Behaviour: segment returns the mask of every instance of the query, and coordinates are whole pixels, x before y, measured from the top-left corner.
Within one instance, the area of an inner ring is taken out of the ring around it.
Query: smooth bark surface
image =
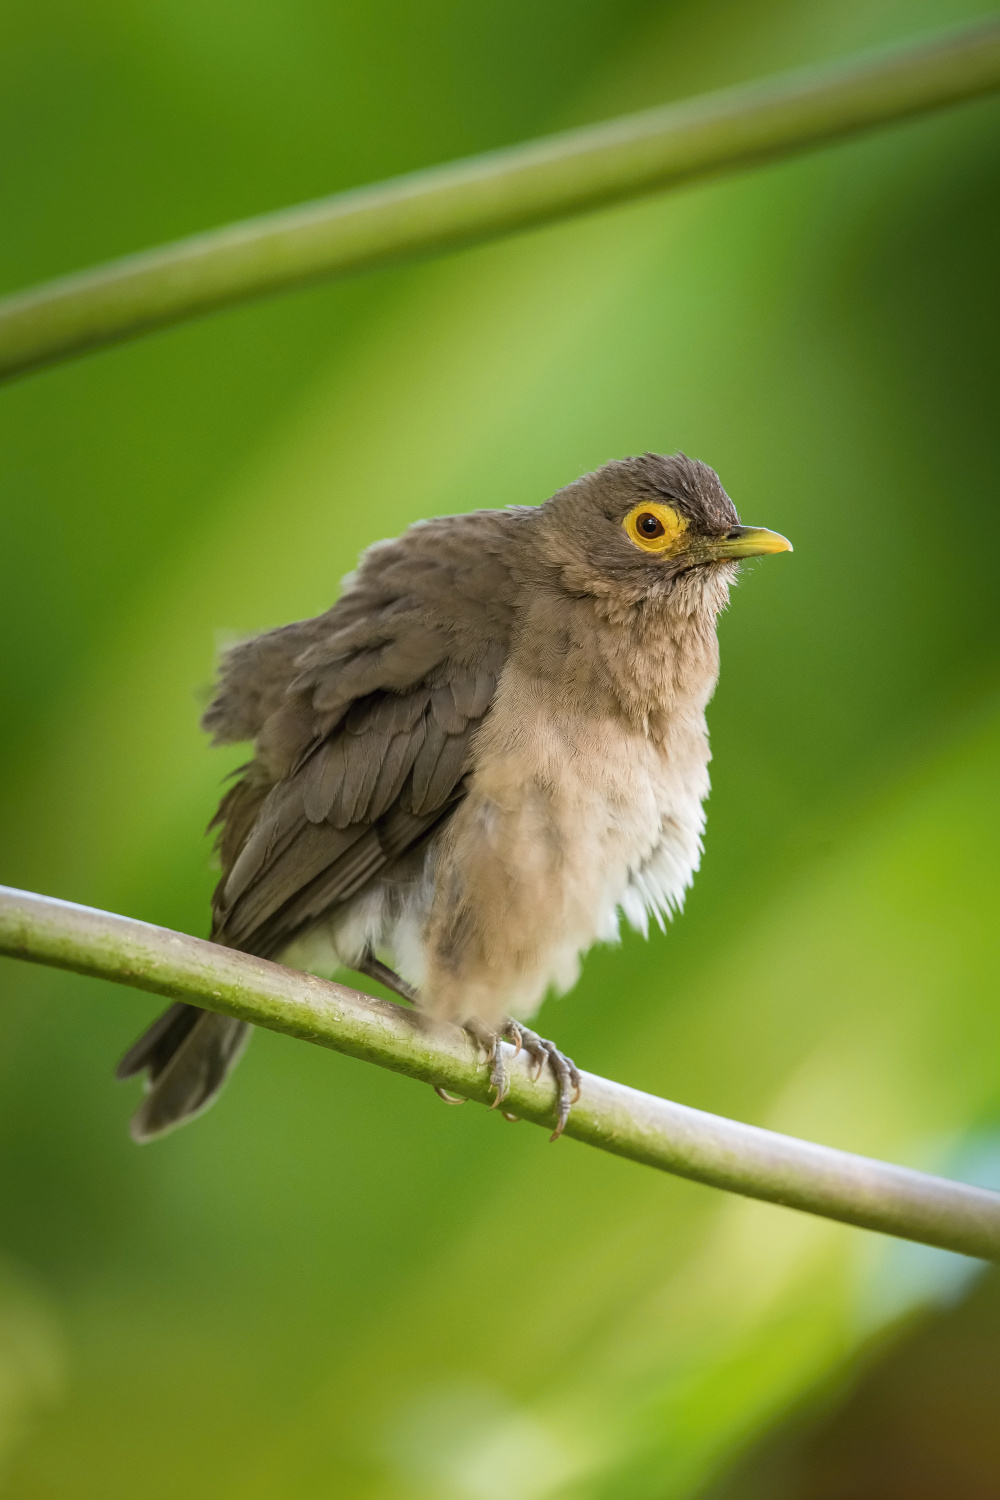
[[[802,70],[426,170],[224,227],[51,282],[0,301],[0,379],[217,308],[303,283],[479,242],[752,163],[778,158],[852,133],[977,96],[1000,87],[1000,22],[993,20],[880,54],[819,69]]]
[[[491,1101],[488,1068],[467,1034],[453,1026],[432,1023],[410,1009],[198,939],[135,920],[0,886],[0,950],[2,954],[110,980],[229,1015],[378,1064],[485,1104]],[[581,1098],[572,1110],[566,1134],[601,1149],[713,1186],[889,1234],[987,1259],[1000,1259],[1000,1194],[800,1140],[696,1110],[584,1073]],[[555,1119],[555,1089],[548,1076],[535,1081],[525,1060],[508,1048],[512,1086],[504,1108],[527,1120],[551,1128]]]

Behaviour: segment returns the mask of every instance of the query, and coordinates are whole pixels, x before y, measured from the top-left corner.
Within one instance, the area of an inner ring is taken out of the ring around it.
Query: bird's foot
[[[554,1076],[558,1091],[558,1107],[556,1127],[550,1139],[553,1143],[561,1136],[569,1117],[572,1105],[579,1099],[582,1085],[582,1077],[574,1062],[551,1041],[543,1038],[523,1024],[508,1018],[503,1027],[503,1035],[515,1045],[517,1051],[525,1050],[536,1064],[535,1079],[539,1078],[547,1063]]]
[[[568,1120],[572,1105],[579,1098],[582,1078],[573,1061],[562,1053],[555,1044],[511,1018],[507,1018],[497,1032],[476,1020],[468,1021],[464,1028],[484,1050],[491,1070],[490,1082],[496,1093],[492,1108],[498,1108],[508,1096],[510,1083],[509,1076],[500,1041],[506,1039],[515,1046],[515,1056],[524,1049],[536,1064],[535,1075],[537,1080],[546,1064],[550,1067],[556,1081],[558,1092],[557,1125],[550,1140],[555,1141],[561,1136]],[[517,1117],[504,1111],[504,1118],[514,1121]]]
[[[490,1084],[495,1091],[495,1098],[491,1108],[498,1108],[509,1092],[510,1080],[502,1048],[503,1030],[496,1031],[474,1017],[464,1023],[463,1028],[484,1051],[486,1055],[486,1061],[490,1067]]]
[[[508,1016],[497,1031],[474,1019],[466,1022],[464,1028],[485,1051],[490,1070],[490,1083],[496,1092],[492,1108],[497,1109],[508,1096],[510,1081],[501,1043],[505,1039],[515,1046],[515,1056],[524,1049],[536,1064],[535,1077],[537,1081],[547,1063],[551,1067],[558,1089],[558,1108],[556,1129],[550,1139],[554,1142],[563,1133],[572,1105],[579,1098],[582,1078],[574,1063],[551,1042]],[[368,949],[358,965],[358,971],[378,981],[412,1003],[419,1003],[419,993]],[[438,1097],[448,1104],[464,1104],[466,1099],[449,1093],[440,1086],[433,1086]],[[501,1111],[505,1120],[516,1122],[519,1117],[507,1111]]]

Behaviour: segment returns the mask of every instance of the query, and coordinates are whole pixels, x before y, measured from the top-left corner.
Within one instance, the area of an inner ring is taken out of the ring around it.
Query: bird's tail
[[[211,1105],[246,1047],[252,1028],[246,1023],[181,1002],[171,1005],[133,1045],[118,1065],[115,1076],[121,1080],[146,1072],[148,1093],[130,1123],[130,1133],[137,1143],[149,1141],[196,1117]]]

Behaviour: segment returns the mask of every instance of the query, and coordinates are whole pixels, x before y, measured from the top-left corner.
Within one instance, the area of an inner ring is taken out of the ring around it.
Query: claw
[[[557,1120],[551,1140],[555,1141],[561,1136],[567,1124],[572,1106],[580,1099],[582,1078],[573,1061],[560,1052],[553,1042],[542,1038],[533,1031],[508,1017],[497,1032],[478,1020],[465,1022],[465,1029],[485,1054],[485,1060],[490,1069],[490,1084],[496,1094],[490,1108],[499,1109],[509,1093],[510,1078],[500,1038],[505,1037],[515,1045],[515,1056],[523,1049],[535,1063],[534,1080],[539,1080],[546,1065],[550,1067],[557,1086]],[[502,1116],[513,1123],[519,1117],[501,1109]]]
[[[433,1086],[433,1090],[438,1097],[448,1104],[453,1105],[459,1105],[468,1102],[465,1098],[449,1094],[446,1090],[439,1086]]]
[[[502,1111],[502,1118],[509,1123],[520,1123],[520,1117],[506,1111]]]
[[[550,1043],[549,1059],[551,1067],[556,1079],[558,1091],[558,1111],[556,1127],[549,1141],[554,1143],[562,1134],[569,1117],[572,1101],[571,1095],[572,1083],[568,1060],[563,1057],[554,1046]]]
[[[557,1115],[556,1128],[550,1140],[556,1141],[564,1131],[573,1104],[580,1099],[582,1077],[572,1060],[561,1053],[554,1043],[541,1037],[527,1027],[518,1027],[521,1034],[523,1046],[535,1063],[534,1080],[539,1080],[546,1065],[550,1067],[557,1085]],[[508,1028],[517,1023],[507,1022]]]
[[[501,1042],[497,1036],[494,1048],[491,1071],[490,1082],[496,1091],[496,1096],[493,1103],[490,1107],[495,1110],[508,1095],[510,1084],[509,1076],[503,1056]]]
[[[477,1044],[484,1049],[486,1055],[485,1060],[490,1067],[490,1085],[495,1089],[495,1098],[490,1108],[496,1109],[508,1095],[510,1083],[508,1072],[502,1050],[501,1035],[478,1021],[472,1020],[464,1024],[464,1028]]]
[[[515,1057],[519,1054],[523,1047],[523,1039],[522,1030],[519,1024],[511,1018],[508,1018],[504,1025],[502,1035],[515,1046]]]
[[[557,1073],[559,1085],[559,1109],[557,1126],[549,1142],[555,1142],[561,1135],[569,1118],[572,1105],[579,1100],[582,1086],[582,1078],[572,1059],[556,1052],[562,1069],[557,1069],[553,1058],[553,1068]]]

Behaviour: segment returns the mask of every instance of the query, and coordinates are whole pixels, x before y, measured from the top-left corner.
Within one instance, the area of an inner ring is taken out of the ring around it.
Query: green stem
[[[115,915],[0,886],[0,953],[118,982],[235,1017],[372,1062],[483,1103],[490,1103],[489,1071],[469,1037],[455,1026],[433,1023],[412,1010],[205,941]],[[987,1259],[1000,1259],[1000,1194],[817,1145],[679,1105],[585,1073],[581,1096],[573,1108],[565,1134],[596,1147],[702,1183],[881,1232]],[[505,1107],[518,1116],[551,1129],[555,1118],[554,1084],[547,1076],[536,1082],[525,1059],[508,1049],[512,1088]]]
[[[482,241],[740,166],[780,157],[854,132],[989,92],[1000,86],[1000,24],[994,19],[874,56],[822,68],[798,71],[386,181],[208,232],[48,283],[0,301],[0,379],[223,306],[302,283]]]

